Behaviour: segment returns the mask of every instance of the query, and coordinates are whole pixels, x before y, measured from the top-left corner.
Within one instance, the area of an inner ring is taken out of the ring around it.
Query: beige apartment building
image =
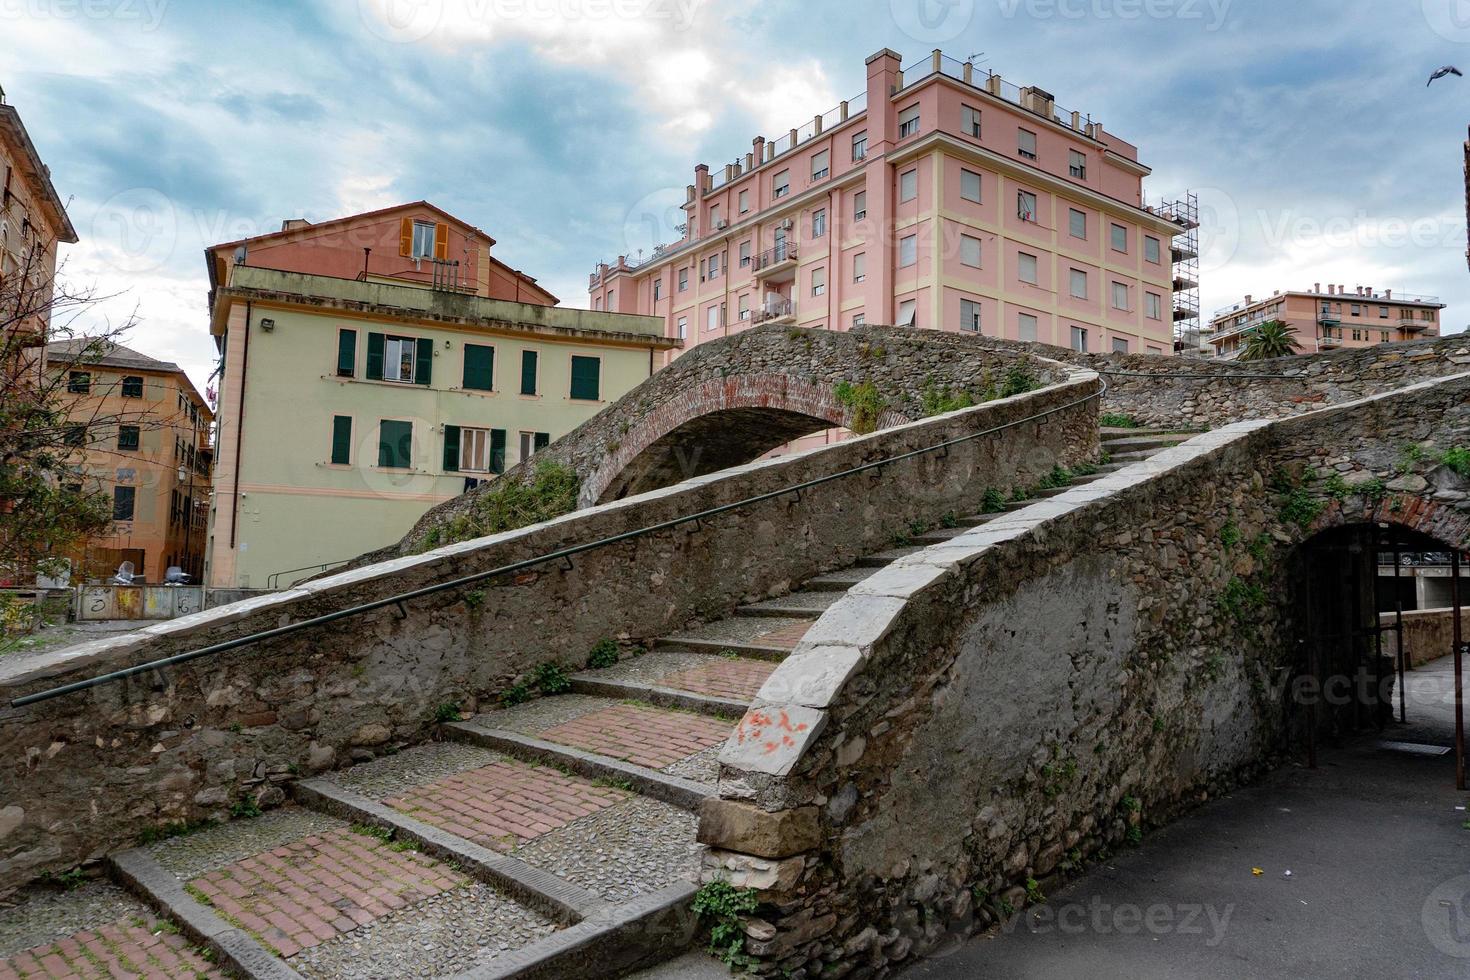
[[[1239,356],[1251,332],[1262,322],[1280,320],[1295,328],[1302,353],[1371,346],[1375,344],[1434,338],[1440,335],[1440,311],[1446,307],[1435,296],[1362,286],[1351,289],[1343,285],[1314,283],[1311,291],[1276,291],[1266,297],[1246,296],[1242,302],[1218,310],[1202,333],[1201,344],[1214,348],[1214,356],[1229,360]]]

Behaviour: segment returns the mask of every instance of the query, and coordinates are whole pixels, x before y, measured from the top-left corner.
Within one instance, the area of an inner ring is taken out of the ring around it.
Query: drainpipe
[[[248,352],[252,314],[252,302],[247,300],[246,309],[245,335],[242,350],[242,365],[239,388],[239,403],[240,407],[236,423],[237,427],[231,508],[231,530],[229,546],[232,551],[236,548],[239,506],[240,471],[243,437],[243,423],[245,415],[245,385],[248,368]]]

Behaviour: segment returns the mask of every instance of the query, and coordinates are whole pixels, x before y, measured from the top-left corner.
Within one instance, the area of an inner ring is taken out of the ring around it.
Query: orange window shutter
[[[447,259],[448,245],[448,225],[442,222],[435,225],[435,258],[441,260]]]
[[[411,255],[413,235],[413,222],[411,218],[402,218],[400,228],[400,255],[405,257]]]

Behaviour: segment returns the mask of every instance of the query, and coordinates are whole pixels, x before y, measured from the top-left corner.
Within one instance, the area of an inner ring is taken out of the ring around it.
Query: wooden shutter
[[[349,465],[350,457],[352,422],[351,416],[339,416],[333,418],[332,444],[331,451],[331,463],[338,465]]]
[[[400,420],[382,420],[380,424],[378,463],[379,467],[400,468],[412,468],[412,422]]]
[[[414,374],[414,383],[418,385],[427,386],[431,384],[433,350],[433,340],[426,338],[418,338],[416,346],[416,362]]]
[[[535,395],[537,391],[537,377],[538,353],[533,350],[524,350],[522,354],[520,394],[525,395]]]
[[[492,473],[499,474],[503,473],[505,468],[506,436],[506,431],[502,429],[491,429],[491,456],[489,469]]]
[[[435,225],[434,258],[441,260],[447,259],[448,243],[448,226],[445,222],[440,222]]]
[[[370,380],[383,380],[385,334],[369,332],[368,337],[368,343],[366,369],[366,377]]]
[[[456,425],[444,425],[444,432],[443,469],[446,473],[459,472],[460,450],[460,427]]]
[[[493,389],[494,347],[485,345],[468,344],[464,345],[464,360],[462,388],[489,391]]]
[[[413,234],[414,224],[412,218],[406,217],[401,219],[400,228],[400,255],[407,257],[411,255],[413,242]]]
[[[600,397],[600,362],[598,358],[573,355],[571,359],[571,379],[570,398],[577,400],[597,401]]]
[[[355,355],[357,332],[351,329],[339,329],[337,365],[336,373],[340,377],[352,378],[355,374]]]

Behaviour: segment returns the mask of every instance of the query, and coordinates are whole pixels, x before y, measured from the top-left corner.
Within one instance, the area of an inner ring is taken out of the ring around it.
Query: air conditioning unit
[[[782,230],[790,231],[793,227],[793,222],[791,218],[781,219],[777,226]]]
[[[722,230],[729,227],[729,221],[726,219],[720,219],[715,224],[716,230]]]

